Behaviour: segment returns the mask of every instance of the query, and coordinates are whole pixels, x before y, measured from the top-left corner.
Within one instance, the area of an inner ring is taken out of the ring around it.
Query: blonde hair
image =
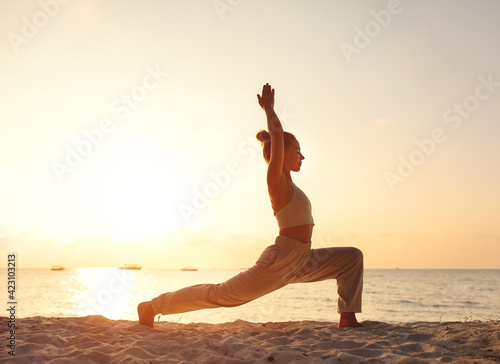
[[[269,132],[265,130],[262,130],[257,133],[256,137],[261,143],[263,151],[263,156],[266,162],[269,163],[271,156],[271,140]],[[284,147],[285,149],[291,145],[296,139],[294,135],[288,132],[284,132]]]

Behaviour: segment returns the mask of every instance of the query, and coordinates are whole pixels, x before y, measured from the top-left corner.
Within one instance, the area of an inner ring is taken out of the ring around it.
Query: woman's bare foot
[[[137,308],[139,318],[139,322],[141,325],[145,325],[154,328],[154,322],[155,314],[152,307],[151,302],[147,301],[149,302],[143,302],[138,305]]]
[[[340,314],[340,318],[338,326],[339,328],[358,327],[362,327],[363,325],[358,322],[356,318],[355,313],[351,312],[344,312]]]

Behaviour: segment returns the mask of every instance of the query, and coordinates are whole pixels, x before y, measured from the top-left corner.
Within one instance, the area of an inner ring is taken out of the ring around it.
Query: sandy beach
[[[37,317],[16,319],[15,344],[15,356],[9,355],[7,345],[3,345],[0,363],[187,363],[258,363],[265,362],[288,363],[304,362],[381,363],[491,363],[500,362],[500,326],[498,321],[448,322],[420,322],[393,324],[370,321],[363,322],[364,328],[348,329],[339,329],[335,323],[310,321],[256,323],[237,321],[221,324],[155,322],[155,330],[132,321],[110,320],[102,316],[88,316],[75,318],[55,318]],[[1,317],[1,326],[7,328],[8,318]]]

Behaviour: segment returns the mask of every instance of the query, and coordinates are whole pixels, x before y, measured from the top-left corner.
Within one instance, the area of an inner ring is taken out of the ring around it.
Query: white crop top
[[[291,199],[287,205],[278,211],[274,211],[278,224],[280,229],[284,228],[310,224],[315,224],[312,215],[312,207],[310,202],[305,193],[292,183],[294,190],[294,192]]]

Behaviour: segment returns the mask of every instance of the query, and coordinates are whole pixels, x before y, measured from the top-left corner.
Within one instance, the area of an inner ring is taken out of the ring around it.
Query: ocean
[[[201,270],[188,272],[179,270],[122,270],[115,268],[81,268],[56,271],[46,269],[17,269],[15,298],[16,304],[16,316],[20,318],[37,316],[54,317],[65,317],[93,315],[102,315],[111,319],[137,320],[136,307],[138,303],[152,298],[162,293],[198,283],[220,283],[242,270]],[[423,321],[460,321],[494,319],[500,319],[500,270],[373,270],[367,269],[364,276],[363,313],[357,315],[359,320],[381,321],[391,323]],[[249,303],[235,308],[210,309],[160,317],[160,321],[187,323],[194,322],[219,323],[238,320],[258,322],[297,321],[304,320],[337,322],[336,304],[337,298],[335,279],[322,282],[292,284]],[[2,269],[1,289],[6,304],[10,301],[7,292],[7,269]],[[6,310],[1,316],[7,316]]]

